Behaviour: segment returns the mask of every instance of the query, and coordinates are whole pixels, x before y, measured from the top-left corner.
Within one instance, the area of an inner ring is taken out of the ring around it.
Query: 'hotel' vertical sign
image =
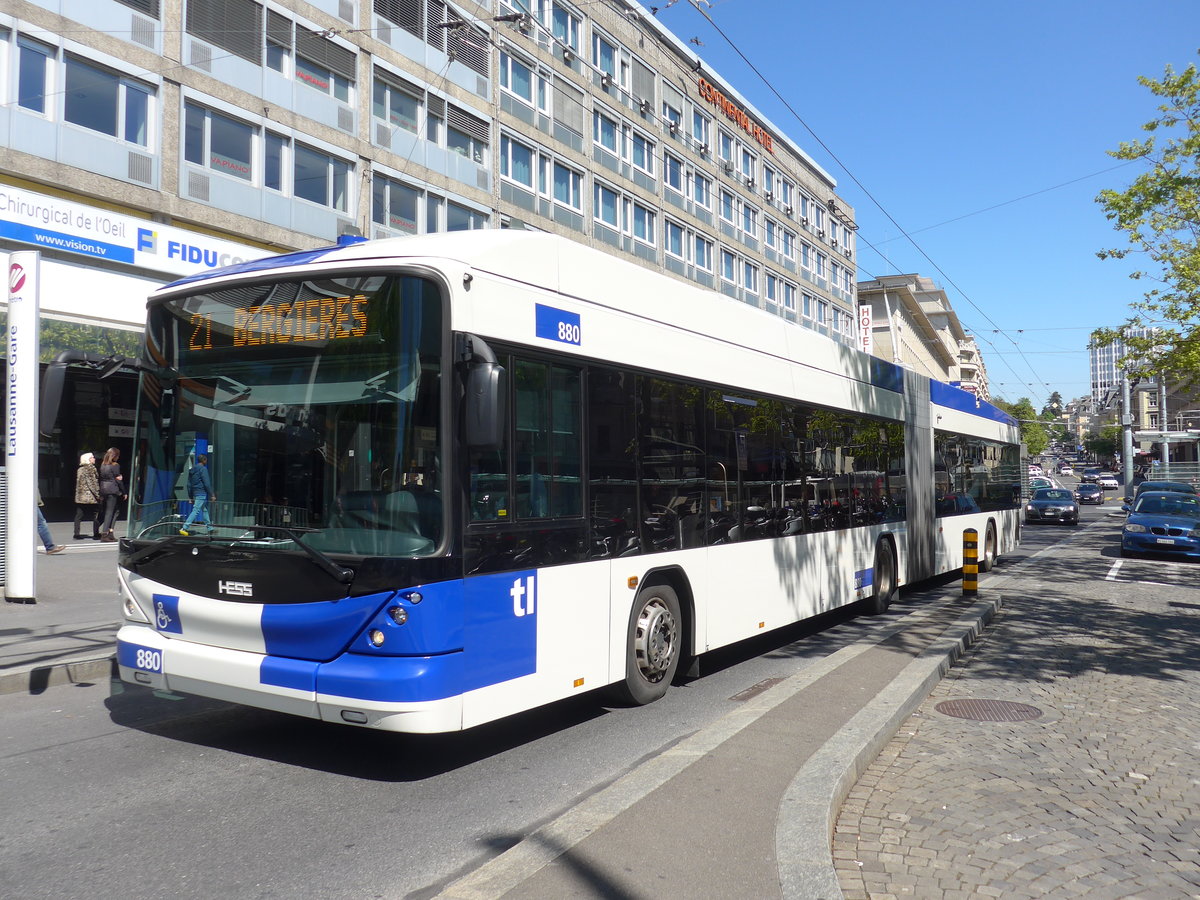
[[[36,251],[12,252],[8,257],[7,368],[5,390],[5,459],[7,483],[7,522],[5,548],[5,599],[11,602],[35,602],[38,417],[37,406],[40,347],[39,330],[39,278],[40,254]]]

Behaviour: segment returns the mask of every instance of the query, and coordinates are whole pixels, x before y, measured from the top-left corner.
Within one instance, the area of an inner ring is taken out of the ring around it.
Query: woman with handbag
[[[126,497],[121,470],[119,465],[120,451],[116,448],[109,448],[105,455],[99,468],[99,478],[100,494],[105,504],[105,514],[102,529],[101,542],[115,542],[116,538],[113,531],[117,516],[118,502]]]

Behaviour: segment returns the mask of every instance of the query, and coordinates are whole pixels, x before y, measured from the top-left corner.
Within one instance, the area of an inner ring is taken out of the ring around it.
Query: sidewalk
[[[112,670],[115,637],[120,618],[116,570],[117,544],[72,539],[73,523],[50,522],[52,539],[67,548],[63,553],[47,556],[39,540],[36,567],[36,604],[0,603],[0,693],[39,692],[52,685],[106,679]],[[124,535],[124,521],[120,521],[115,532]]]

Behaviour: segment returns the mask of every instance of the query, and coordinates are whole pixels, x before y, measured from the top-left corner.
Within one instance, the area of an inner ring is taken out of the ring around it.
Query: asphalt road
[[[590,694],[461,734],[434,736],[380,734],[192,698],[159,698],[142,689],[105,683],[53,688],[40,695],[0,695],[0,881],[5,896],[27,898],[298,897],[347,898],[427,896],[634,767],[718,719],[739,704],[738,695],[772,679],[784,679],[875,630],[883,630],[942,587],[906,592],[888,617],[859,619],[846,611],[706,657],[703,675],[646,708],[610,709]],[[1029,526],[1020,552],[1002,561],[1008,565],[1078,530],[1060,526]],[[1111,513],[1119,503],[1109,500],[1105,508],[1084,508],[1084,521]]]

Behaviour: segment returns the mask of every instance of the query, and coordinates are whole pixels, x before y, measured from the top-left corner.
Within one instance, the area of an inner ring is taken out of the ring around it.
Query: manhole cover
[[[955,699],[940,702],[934,707],[937,712],[948,716],[979,721],[1007,722],[1024,721],[1039,718],[1042,714],[1041,710],[1033,706],[1016,702],[986,699]]]

